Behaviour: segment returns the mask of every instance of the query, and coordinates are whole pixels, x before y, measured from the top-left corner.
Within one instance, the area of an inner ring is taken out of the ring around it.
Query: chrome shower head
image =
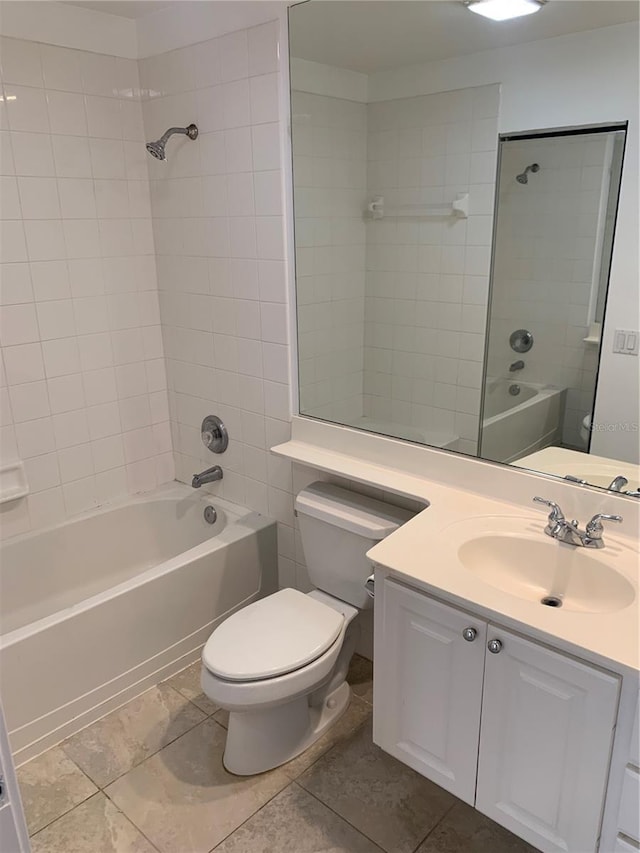
[[[166,161],[165,148],[165,144],[161,140],[157,140],[159,141],[151,142],[146,144],[146,149],[152,156],[161,161]]]
[[[528,184],[528,173],[530,172],[535,173],[539,171],[540,167],[538,163],[533,163],[525,168],[524,172],[516,176],[516,180],[521,184]]]
[[[166,161],[165,147],[168,140],[173,134],[180,134],[188,136],[189,139],[194,140],[198,137],[198,129],[195,123],[183,128],[175,127],[170,128],[163,134],[159,140],[146,143],[146,149],[152,156],[161,161]]]

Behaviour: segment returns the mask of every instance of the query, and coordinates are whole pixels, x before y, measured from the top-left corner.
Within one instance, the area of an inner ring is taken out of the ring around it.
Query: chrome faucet
[[[509,372],[515,372],[524,369],[526,363],[522,360],[517,360],[511,364],[509,368]]]
[[[551,508],[548,518],[548,522],[544,530],[547,535],[561,542],[572,545],[600,549],[604,548],[605,543],[602,537],[603,529],[602,521],[622,522],[622,516],[597,513],[586,525],[585,530],[581,531],[577,520],[567,521],[561,509],[557,503],[540,497],[533,497],[534,502],[539,502]]]
[[[607,488],[612,491],[621,492],[628,484],[628,479],[621,475],[615,478]]]
[[[192,480],[191,484],[193,488],[200,488],[202,485],[223,479],[223,473],[222,469],[218,464],[198,474],[194,474]]]

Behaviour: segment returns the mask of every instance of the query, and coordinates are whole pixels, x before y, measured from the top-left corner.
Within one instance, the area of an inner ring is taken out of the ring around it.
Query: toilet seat
[[[306,667],[324,655],[334,644],[344,629],[345,614],[312,597],[293,589],[283,589],[236,612],[214,631],[203,649],[203,662],[208,671],[218,678],[231,682],[253,682],[276,678]]]

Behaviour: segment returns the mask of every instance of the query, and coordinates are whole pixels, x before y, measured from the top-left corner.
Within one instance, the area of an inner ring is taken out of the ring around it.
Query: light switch
[[[638,356],[639,351],[640,332],[635,330],[615,330],[614,335],[614,341],[613,352],[616,353]]]

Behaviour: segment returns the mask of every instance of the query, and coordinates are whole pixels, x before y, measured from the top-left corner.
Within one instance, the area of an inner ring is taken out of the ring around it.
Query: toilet
[[[364,554],[373,546],[411,518],[413,513],[330,484],[316,482],[300,492],[295,501],[305,559],[310,579],[317,589],[306,594],[287,587],[241,609],[216,628],[203,649],[201,683],[204,693],[215,703],[230,712],[223,764],[231,773],[250,776],[279,766],[307,749],[346,711],[351,696],[346,676],[359,634],[358,613],[373,604],[364,584],[372,569]]]
[[[588,447],[591,430],[592,417],[590,412],[581,420],[580,433],[580,438],[583,446]]]

